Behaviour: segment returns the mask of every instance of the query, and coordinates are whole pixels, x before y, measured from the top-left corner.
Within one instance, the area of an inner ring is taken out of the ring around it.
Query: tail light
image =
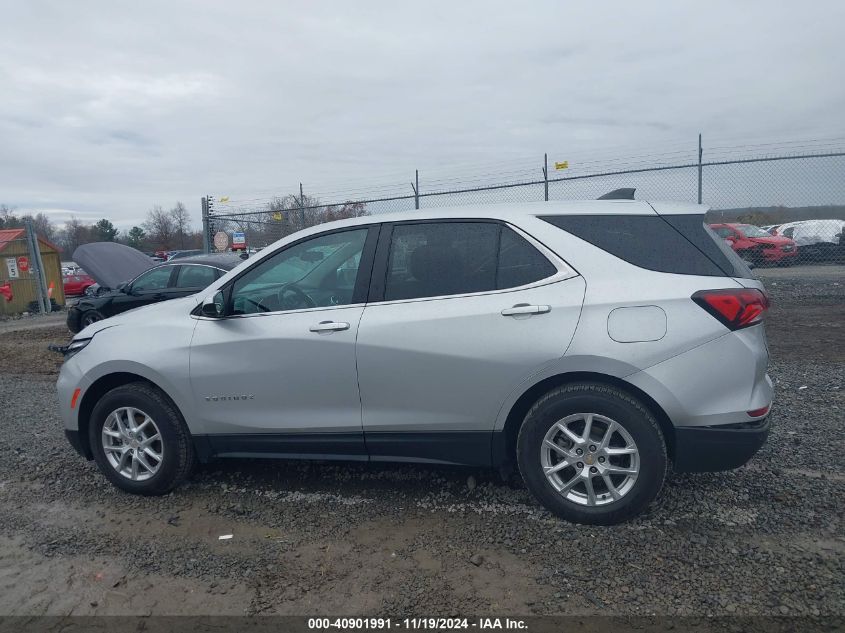
[[[706,290],[697,292],[690,298],[731,330],[736,330],[754,325],[762,321],[770,304],[767,296],[762,290],[741,288],[743,289]]]

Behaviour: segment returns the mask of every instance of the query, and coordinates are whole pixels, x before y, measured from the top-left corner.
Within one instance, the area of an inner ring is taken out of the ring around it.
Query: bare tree
[[[7,206],[6,204],[0,204],[0,229],[5,228],[18,228],[20,225],[20,218],[17,217],[14,212],[14,207]]]
[[[175,205],[170,211],[170,216],[173,222],[174,237],[180,249],[186,248],[186,239],[190,231],[190,215],[187,209],[183,203],[177,201]]]
[[[52,242],[55,238],[56,228],[48,216],[42,212],[38,212],[35,216],[25,216],[24,219],[31,219],[35,233]]]
[[[175,227],[173,219],[170,213],[163,210],[160,205],[155,205],[147,214],[146,220],[142,225],[148,235],[149,241],[155,244],[162,250],[167,250],[172,249],[175,231]]]
[[[90,242],[91,240],[92,227],[84,225],[80,220],[73,216],[65,223],[63,228],[58,231],[56,235],[60,247],[70,258],[78,246]]]

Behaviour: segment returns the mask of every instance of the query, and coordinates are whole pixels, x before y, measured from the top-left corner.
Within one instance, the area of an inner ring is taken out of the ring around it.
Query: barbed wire
[[[577,166],[570,166],[566,171],[549,169],[547,179],[551,183],[680,169],[698,166],[697,157],[685,150],[641,153],[641,155],[579,161]],[[707,160],[702,161],[702,167],[794,158],[813,158],[845,155],[845,137],[788,141],[781,143],[760,143],[752,146],[730,145],[718,146],[719,152],[710,152]],[[418,198],[429,198],[437,196],[543,185],[546,181],[542,176],[541,167],[536,164],[531,167],[524,167],[462,177],[458,174],[445,178],[421,178]],[[342,205],[347,203],[372,204],[415,199],[410,182],[387,184],[342,189],[307,191],[305,209]],[[273,203],[280,200],[290,207],[300,208],[299,196],[291,193],[230,199],[225,203],[216,202],[212,213],[218,217],[229,216],[236,217],[268,211]],[[756,152],[746,151],[748,147],[758,148]]]
[[[542,181],[542,161],[535,158],[523,157],[507,168],[501,169],[501,160],[476,161],[470,165],[454,166],[438,165],[420,174],[421,195],[439,194],[448,190],[467,191],[491,188],[500,188],[502,184],[525,186]],[[638,172],[648,167],[670,167],[697,161],[697,149],[679,141],[665,144],[659,150],[621,156],[618,150],[607,148],[582,152],[571,152],[568,169],[562,177],[553,169],[555,160],[550,160],[550,180],[601,173]],[[706,147],[707,163],[752,157],[757,158],[776,158],[781,155],[798,156],[825,153],[821,150],[845,151],[845,135],[827,138],[803,139],[761,143],[724,143]],[[394,171],[395,182],[377,182],[364,186],[357,180],[335,182],[329,187],[309,185],[306,192],[309,198],[336,200],[331,204],[340,204],[344,201],[363,200],[380,201],[413,197],[411,177]],[[278,200],[290,197],[299,198],[295,193],[279,193],[285,189],[266,190],[271,195],[255,195],[263,192],[255,192],[249,197],[228,196],[228,201],[217,205],[217,209],[234,212],[257,211]],[[298,185],[287,188],[287,192],[298,191]],[[564,152],[557,152],[554,158],[566,156]]]

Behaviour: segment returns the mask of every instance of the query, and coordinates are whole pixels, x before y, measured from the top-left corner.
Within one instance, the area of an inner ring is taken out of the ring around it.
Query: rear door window
[[[206,287],[215,281],[217,277],[217,273],[216,269],[209,266],[193,265],[182,265],[177,276],[176,285],[177,289],[192,289],[194,288],[201,289]]]
[[[511,229],[498,222],[436,222],[397,224],[393,229],[386,277],[384,301],[477,293],[522,286],[553,275],[557,272],[555,266],[530,243]]]
[[[504,289],[518,287],[539,281],[555,274],[557,270],[553,264],[536,248],[524,238],[506,226],[501,228],[500,245],[497,278],[497,289]]]

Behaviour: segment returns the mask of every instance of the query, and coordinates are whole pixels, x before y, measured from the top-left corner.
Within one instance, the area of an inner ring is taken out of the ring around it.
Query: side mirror
[[[219,291],[215,295],[207,297],[203,300],[201,311],[203,316],[217,319],[225,316],[225,302],[223,292]]]

